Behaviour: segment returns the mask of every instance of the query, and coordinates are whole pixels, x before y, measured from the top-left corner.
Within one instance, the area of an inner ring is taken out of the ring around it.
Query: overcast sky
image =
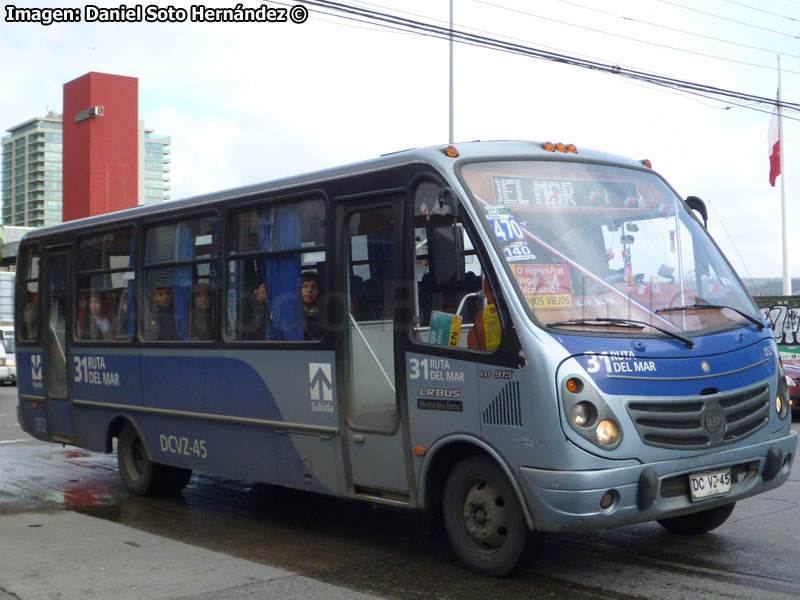
[[[0,130],[62,107],[63,84],[92,70],[139,78],[139,116],[147,126],[172,137],[171,195],[178,198],[351,162],[410,147],[446,143],[448,135],[448,42],[322,15],[312,7],[306,23],[71,23],[44,25],[0,22]],[[771,107],[756,110],[684,94],[585,69],[458,44],[455,48],[455,140],[519,139],[561,141],[639,159],[648,158],[682,196],[698,195],[710,204],[710,231],[742,277],[781,276],[781,191],[769,185],[767,138]],[[455,27],[482,35],[759,96],[774,97],[778,87],[777,54],[782,56],[783,100],[800,102],[800,0],[454,0]],[[449,19],[449,0],[342,1],[445,26]],[[800,231],[800,121],[785,120],[783,134],[793,231]],[[85,9],[86,2],[13,3],[22,7],[58,6]],[[793,250],[792,276],[800,277],[800,252]],[[232,2],[205,2],[205,7],[236,6]],[[119,7],[120,2],[93,2],[96,6]],[[259,6],[256,0],[242,0],[244,7]],[[171,2],[179,8],[195,2]]]

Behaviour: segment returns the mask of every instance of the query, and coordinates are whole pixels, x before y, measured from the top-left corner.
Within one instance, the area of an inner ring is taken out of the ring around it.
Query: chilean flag
[[[776,180],[780,173],[780,123],[777,106],[775,107],[770,124],[768,134],[769,160],[770,164],[769,179],[771,186],[775,186]]]

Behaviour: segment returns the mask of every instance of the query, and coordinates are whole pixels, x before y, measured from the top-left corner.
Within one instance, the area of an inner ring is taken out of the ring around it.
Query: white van
[[[13,327],[0,326],[0,383],[16,385],[17,381],[17,377],[15,355],[15,339]]]

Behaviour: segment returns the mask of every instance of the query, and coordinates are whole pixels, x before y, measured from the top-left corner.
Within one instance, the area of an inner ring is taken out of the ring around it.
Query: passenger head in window
[[[110,321],[103,313],[103,295],[99,292],[93,292],[88,299],[88,311],[84,318],[82,326],[82,336],[84,339],[99,340],[104,340],[111,339],[112,335],[112,326]]]
[[[213,295],[211,286],[207,283],[199,283],[194,286],[192,293],[192,305],[189,322],[190,331],[189,334],[191,339],[204,340],[209,340],[215,338],[214,325]]]
[[[171,340],[177,338],[175,323],[173,304],[173,291],[171,287],[159,287],[154,290],[153,297],[153,302],[150,319],[148,325],[148,339],[155,340]]]
[[[265,340],[269,321],[269,312],[267,308],[267,295],[265,283],[258,278],[253,284],[252,293],[244,296],[239,305],[237,339],[246,340]]]
[[[323,336],[322,317],[321,310],[319,304],[319,297],[320,293],[319,286],[318,277],[315,272],[304,272],[301,278],[301,296],[303,304],[304,324],[304,339],[319,339]]]

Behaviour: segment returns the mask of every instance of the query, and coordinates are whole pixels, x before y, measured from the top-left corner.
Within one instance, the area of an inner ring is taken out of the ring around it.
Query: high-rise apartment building
[[[170,185],[169,170],[171,137],[164,135],[156,135],[152,129],[145,129],[143,121],[139,121],[139,204],[156,204],[170,199]]]
[[[62,219],[62,115],[50,111],[45,117],[30,119],[6,130],[10,133],[2,138],[2,223],[8,225],[37,227],[60,223]]]
[[[50,112],[45,117],[33,118],[8,129],[8,134],[2,138],[2,223],[6,225],[37,227],[62,223],[62,114]],[[155,204],[170,199],[170,136],[155,134],[154,130],[145,128],[143,120],[138,122],[138,204]]]

